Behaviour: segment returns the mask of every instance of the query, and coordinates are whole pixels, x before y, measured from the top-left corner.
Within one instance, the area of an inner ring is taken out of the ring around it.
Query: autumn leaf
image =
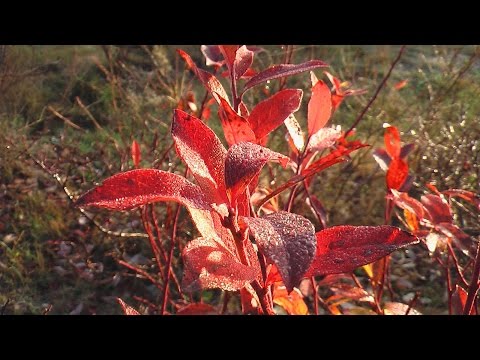
[[[279,284],[275,284],[273,292],[273,302],[278,305],[285,309],[286,312],[290,315],[308,315],[308,308],[303,299],[303,295],[301,294],[300,290],[296,288],[292,291],[288,292],[285,286]]]
[[[138,168],[141,160],[141,153],[139,144],[134,140],[133,140],[131,148],[131,154],[135,169],[136,168]]]
[[[242,92],[242,95],[249,89],[266,81],[293,75],[312,70],[316,68],[323,67],[328,67],[328,65],[322,61],[318,60],[312,60],[307,62],[299,64],[287,64],[275,65],[265,70],[260,72],[251,78],[245,85]]]
[[[253,132],[249,123],[245,118],[237,114],[231,107],[226,100],[220,97],[221,107],[220,105],[218,113],[221,121],[226,141],[230,146],[237,143],[244,141],[251,142],[256,142],[256,138],[254,132]]]
[[[323,81],[319,80],[312,89],[312,95],[309,101],[308,106],[308,132],[311,137],[319,131],[319,130],[323,128],[330,118],[332,110],[331,92],[327,85]]]
[[[299,215],[281,211],[283,212],[272,213],[259,218],[252,218],[242,217],[240,220],[248,227],[258,246],[260,251],[265,255],[268,260],[276,265],[289,292],[293,290],[293,287],[298,286],[304,274],[308,269],[315,255],[316,243],[314,228],[313,224],[307,219]]]
[[[267,136],[271,132],[284,123],[285,120],[293,113],[299,109],[303,93],[301,89],[287,89],[280,91],[271,97],[257,104],[249,116],[248,121],[257,139],[260,140]]]
[[[179,309],[176,314],[179,315],[216,315],[218,314],[216,310],[213,306],[203,303],[191,303]]]
[[[230,147],[225,163],[225,182],[229,195],[231,201],[233,202],[245,189],[268,161],[278,161],[285,168],[289,162],[289,158],[285,156],[258,145],[246,142],[241,142]]]
[[[213,131],[200,120],[197,118],[177,109],[174,113],[172,127],[172,136],[175,142],[176,149],[180,157],[187,165],[202,189],[209,197],[219,204],[227,201],[224,180],[224,172],[225,160],[227,152],[223,145]]]
[[[242,264],[239,259],[226,248],[216,240],[209,238],[199,238],[189,242],[183,251],[184,267],[184,276],[182,282],[182,286],[184,290],[189,292],[202,289],[215,288],[219,288],[226,291],[234,291],[242,289],[249,283],[255,280],[259,274],[257,273],[256,268]]]
[[[315,259],[307,272],[306,276],[321,275],[348,272],[352,271],[358,267],[375,261],[400,248],[413,244],[418,243],[419,240],[411,234],[393,226],[353,226],[345,225],[343,226],[337,226],[322,230],[316,233],[317,241],[317,247]]]

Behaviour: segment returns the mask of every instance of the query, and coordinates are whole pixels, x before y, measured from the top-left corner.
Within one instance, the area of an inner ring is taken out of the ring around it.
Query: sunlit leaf
[[[133,162],[135,167],[138,168],[141,160],[141,153],[139,144],[134,140],[133,140],[131,148],[131,154]]]
[[[292,291],[293,287],[298,286],[304,274],[308,269],[315,255],[316,243],[314,228],[310,221],[299,215],[286,212],[279,212],[266,215],[260,218],[251,218],[243,217],[241,219],[248,227],[258,246],[260,251],[265,255],[268,260],[276,265],[288,290]]]
[[[184,276],[182,282],[185,291],[192,291],[210,288],[218,288],[228,291],[235,291],[243,288],[248,283],[255,280],[258,275],[254,268],[243,264],[229,251],[213,239],[199,238],[189,242],[183,251],[184,265]]]
[[[303,72],[312,70],[316,68],[323,67],[328,67],[328,65],[322,61],[318,60],[312,60],[307,62],[299,64],[287,64],[275,65],[259,73],[251,78],[244,86],[243,93],[249,89],[266,81],[288,76],[294,75]]]
[[[332,110],[331,92],[327,85],[323,81],[319,80],[312,89],[312,94],[308,104],[308,130],[309,136],[313,136],[315,134],[321,129],[323,128],[330,118]]]
[[[174,113],[172,127],[172,134],[178,154],[187,165],[198,183],[203,190],[214,202],[221,203],[226,202],[226,195],[224,179],[224,165],[227,152],[222,144],[213,131],[200,120],[180,110],[175,110]]]
[[[386,184],[389,189],[396,189],[396,190],[400,189],[405,182],[408,176],[409,169],[408,165],[405,161],[400,158],[393,158],[389,165],[386,176]]]
[[[303,296],[297,287],[290,292],[287,291],[286,287],[278,284],[275,284],[273,292],[273,302],[286,310],[288,314],[293,315],[308,315],[308,308],[303,299]]]
[[[302,90],[296,89],[285,89],[257,104],[249,116],[248,121],[258,140],[260,140],[278,127],[283,124],[287,117],[299,109],[303,93]]]
[[[387,152],[392,159],[400,158],[401,147],[400,136],[398,129],[394,126],[390,126],[385,129],[384,139],[385,145],[385,147]]]
[[[379,259],[398,249],[418,242],[417,238],[411,234],[391,226],[346,226],[337,226],[322,230],[316,233],[317,241],[317,248],[315,258],[310,268],[307,272],[306,276],[321,275],[353,271],[358,267],[370,263]]]
[[[272,151],[268,149],[252,143],[245,142],[241,142],[230,147],[225,163],[225,182],[232,202],[240,195],[268,161],[279,161],[283,167],[286,167],[289,161],[289,158],[281,154]]]
[[[224,132],[225,138],[229,146],[243,141],[251,142],[255,142],[256,138],[254,133],[251,128],[249,122],[243,117],[237,114],[226,101],[226,100],[220,97],[221,105],[219,108],[219,114]]]

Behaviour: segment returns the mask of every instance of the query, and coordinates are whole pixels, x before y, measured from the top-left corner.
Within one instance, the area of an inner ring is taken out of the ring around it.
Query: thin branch
[[[362,119],[371,106],[386,83],[390,76],[393,70],[393,69],[399,61],[402,56],[406,46],[404,45],[403,45],[400,50],[397,56],[391,65],[389,70],[385,76],[372,97],[363,110],[359,115],[355,121],[345,134],[345,139],[349,134],[358,124]]]

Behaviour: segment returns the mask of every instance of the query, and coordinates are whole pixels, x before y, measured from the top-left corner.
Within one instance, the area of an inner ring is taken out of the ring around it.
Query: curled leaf
[[[225,183],[232,203],[240,195],[268,161],[279,161],[283,167],[286,167],[290,159],[285,156],[258,145],[246,142],[241,142],[230,147],[228,151],[225,163]]]
[[[352,271],[358,267],[375,261],[385,256],[398,249],[418,242],[417,238],[411,234],[392,226],[337,226],[322,230],[316,233],[317,241],[317,248],[315,258],[310,268],[305,276],[321,275],[348,272]]]
[[[226,291],[235,291],[243,288],[249,283],[255,280],[258,274],[256,273],[255,268],[243,264],[229,251],[213,239],[207,238],[199,238],[189,242],[183,251],[184,265],[185,263],[184,274],[182,285],[186,291],[192,291],[211,288],[219,288]]]
[[[201,51],[204,56],[206,60],[206,65],[209,66],[214,66],[221,67],[224,63],[224,59],[222,54],[218,45],[201,45]]]
[[[245,85],[242,94],[246,92],[249,89],[266,81],[271,80],[282,77],[294,75],[303,72],[312,70],[316,68],[323,67],[328,67],[328,65],[322,61],[318,60],[312,60],[307,62],[299,64],[286,64],[276,65],[269,68],[259,73],[251,78]]]
[[[302,130],[299,123],[298,122],[293,114],[292,114],[286,118],[288,119],[285,119],[284,123],[287,129],[288,133],[292,140],[294,145],[297,152],[302,151],[305,145],[305,138]]]
[[[308,146],[309,151],[320,151],[333,146],[338,139],[341,135],[341,131],[336,128],[328,127],[330,128],[323,128],[318,130],[310,139]]]
[[[252,218],[242,217],[241,221],[247,225],[258,246],[260,251],[266,256],[269,261],[276,265],[289,292],[293,291],[293,287],[298,286],[304,274],[308,269],[315,255],[316,245],[315,233],[313,224],[307,219],[299,215],[286,212],[279,212],[266,215],[260,218]]]

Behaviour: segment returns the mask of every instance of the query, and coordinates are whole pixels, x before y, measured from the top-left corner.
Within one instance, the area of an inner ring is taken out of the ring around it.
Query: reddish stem
[[[161,310],[161,314],[164,315],[166,310],[166,306],[168,299],[169,279],[170,279],[172,263],[173,254],[175,243],[177,228],[178,219],[180,212],[181,206],[177,205],[174,221],[172,229],[171,242],[170,249],[166,266],[166,271],[164,287],[163,292],[163,298]]]
[[[477,245],[477,251],[472,276],[468,291],[468,294],[464,310],[464,315],[469,315],[472,313],[473,307],[475,301],[476,295],[479,289],[480,265],[480,241]]]

